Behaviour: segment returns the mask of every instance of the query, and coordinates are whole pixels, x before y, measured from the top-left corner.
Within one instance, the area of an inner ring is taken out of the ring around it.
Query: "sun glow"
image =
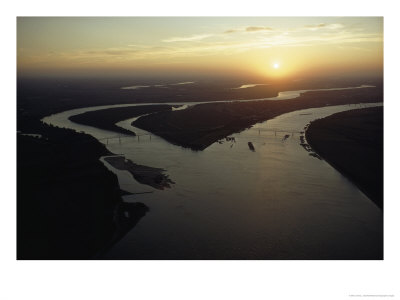
[[[181,74],[183,78],[190,78],[195,74],[215,74],[239,76],[243,74],[279,78],[301,75],[334,74],[342,75],[347,72],[363,74],[381,72],[383,65],[383,17],[333,18],[259,18],[255,17],[245,18],[200,18],[109,18],[95,17],[89,18],[79,17],[57,18],[35,17],[19,17],[17,21],[17,69],[30,76],[78,75],[103,76],[135,74]],[[203,27],[203,22],[209,22],[207,27]]]

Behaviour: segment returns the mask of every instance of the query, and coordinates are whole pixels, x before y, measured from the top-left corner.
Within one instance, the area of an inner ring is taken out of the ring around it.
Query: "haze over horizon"
[[[193,76],[243,76],[251,78],[280,79],[314,76],[383,76],[383,17],[200,17],[65,17],[61,18],[45,17],[17,17],[17,68],[19,77],[30,77],[63,76],[67,77],[136,76],[184,77]]]

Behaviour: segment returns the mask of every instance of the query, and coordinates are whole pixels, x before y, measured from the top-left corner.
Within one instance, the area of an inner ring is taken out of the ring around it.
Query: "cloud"
[[[239,30],[231,29],[229,30],[227,30],[223,33],[227,34],[234,33],[238,31]]]
[[[247,32],[266,31],[264,30],[269,31],[274,30],[270,27],[266,27],[252,26],[248,26],[250,27],[246,27],[245,30]]]
[[[269,31],[273,31],[274,29],[270,27],[262,26],[247,26],[249,27],[244,27],[236,29],[230,29],[223,32],[224,34],[228,34],[240,32],[252,32]]]
[[[324,23],[320,23],[320,24],[309,25],[305,25],[305,27],[310,28],[320,28],[328,26]]]
[[[344,27],[344,25],[340,24],[330,24],[326,26],[328,29],[340,29]]]
[[[372,52],[372,50],[368,48],[365,48],[353,46],[344,45],[346,46],[337,46],[338,49],[345,50],[354,50],[366,52]]]
[[[232,55],[243,52],[275,47],[301,47],[325,45],[333,45],[350,48],[357,51],[356,47],[370,49],[361,43],[382,43],[383,39],[382,33],[368,33],[363,31],[355,30],[351,27],[336,23],[321,23],[317,24],[305,25],[294,28],[274,28],[259,26],[252,26],[233,28],[221,32],[168,38],[157,44],[129,44],[124,47],[80,49],[64,52],[47,53],[39,55],[33,53],[29,54],[19,51],[18,55],[31,63],[44,63],[48,64],[59,61],[64,61],[69,63],[84,64],[108,63],[123,64],[130,62],[137,64],[166,62],[171,63],[188,58],[219,54]],[[236,37],[236,33],[241,36]]]
[[[323,35],[308,34],[303,30],[303,34],[296,33],[296,35],[280,33],[274,30],[275,34],[265,37],[243,41],[232,40],[206,41],[199,43],[187,43],[169,46],[131,45],[128,47],[84,50],[69,52],[53,53],[52,57],[56,56],[68,60],[76,61],[80,63],[101,62],[145,61],[148,59],[178,59],[188,57],[214,55],[217,53],[223,53],[227,55],[258,49],[274,47],[299,47],[321,45],[326,45],[349,46],[356,47],[355,43],[376,42],[382,42],[383,38],[381,34],[372,34],[344,32],[328,31]],[[51,57],[48,56],[40,58],[45,60]],[[325,28],[330,25],[318,27]]]
[[[201,34],[199,35],[195,35],[184,37],[174,37],[162,40],[162,41],[167,43],[174,42],[184,42],[195,41],[199,41],[212,36],[212,34]]]
[[[329,29],[331,30],[340,29],[344,27],[343,25],[338,23],[334,24],[319,23],[321,24],[305,25],[304,27],[310,30],[314,30],[313,31],[321,29]]]
[[[95,57],[110,56],[125,56],[135,54],[140,52],[140,50],[128,48],[106,48],[108,49],[92,50],[80,51],[76,52],[77,56],[91,56]]]

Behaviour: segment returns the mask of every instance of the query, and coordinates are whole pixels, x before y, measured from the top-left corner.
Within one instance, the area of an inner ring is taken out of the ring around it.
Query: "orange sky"
[[[306,74],[345,74],[349,73],[372,74],[381,74],[383,66],[383,18],[377,17],[342,18],[328,17],[323,18],[315,17],[209,17],[177,18],[173,17],[85,18],[29,18],[19,17],[17,21],[17,64],[19,75],[77,75],[82,74],[95,75],[100,73],[125,74],[145,72],[156,74],[172,73],[181,74],[196,73],[245,74],[271,78],[280,78],[299,76]],[[279,68],[273,68],[274,64],[278,64]]]

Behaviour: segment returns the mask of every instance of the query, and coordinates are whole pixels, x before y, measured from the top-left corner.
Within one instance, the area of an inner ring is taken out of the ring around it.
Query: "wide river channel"
[[[100,140],[112,153],[121,154],[138,164],[165,169],[170,178],[175,182],[170,189],[160,190],[136,182],[128,172],[117,170],[103,160],[104,164],[118,176],[121,189],[134,193],[123,198],[127,202],[142,202],[151,209],[140,222],[103,256],[108,259],[375,259],[382,256],[383,234],[383,215],[381,210],[354,185],[326,162],[310,155],[300,144],[301,132],[310,121],[354,108],[378,106],[383,103],[333,106],[295,111],[255,125],[239,133],[231,135],[236,140],[216,142],[203,151],[194,151],[171,144],[156,136],[111,138],[106,142],[105,138],[117,135],[116,133],[74,123],[68,120],[70,116],[90,111],[106,108],[149,104],[99,106],[72,110],[49,116],[42,120],[46,123],[85,132]],[[266,100],[282,100],[296,97],[304,91],[290,91]],[[148,133],[130,125],[133,119],[117,123],[122,127],[130,129],[139,134]],[[206,102],[176,103],[185,107]],[[248,141],[253,143],[255,151],[249,150]]]

